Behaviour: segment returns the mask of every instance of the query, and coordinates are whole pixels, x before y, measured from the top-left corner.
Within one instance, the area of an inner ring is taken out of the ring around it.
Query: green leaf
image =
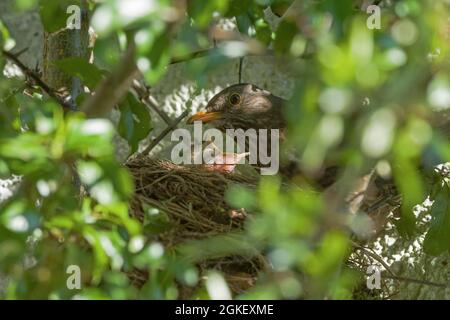
[[[0,223],[0,249],[2,253],[0,256],[0,264],[2,268],[2,271],[9,267],[15,267],[23,264],[23,257],[25,253],[29,250],[26,245],[26,238],[28,237],[28,233],[19,232],[15,232],[4,226],[3,223]],[[3,212],[3,208],[1,208],[0,212]]]
[[[149,53],[149,57],[152,65],[159,65],[163,56],[166,54],[168,49],[170,45],[170,40],[169,36],[166,32],[162,32],[155,40],[153,45]]]
[[[195,20],[195,23],[202,28],[206,27],[210,22],[213,18],[213,13],[217,12],[221,13],[226,12],[229,5],[229,0],[210,0],[208,1],[188,1],[188,15]]]
[[[9,203],[2,209],[2,213],[0,216],[0,223],[10,230],[17,233],[24,233],[29,232],[33,230],[39,226],[40,222],[40,217],[38,213],[32,208],[27,207],[27,204],[21,200],[17,200]]]
[[[9,38],[9,33],[7,29],[4,24],[0,21],[0,46],[2,49],[5,41],[5,40]]]
[[[0,155],[5,158],[19,159],[25,161],[31,161],[38,158],[47,159],[48,155],[48,151],[45,138],[31,133],[25,133],[14,139],[0,140]]]
[[[436,197],[432,206],[431,211],[432,219],[430,228],[425,238],[423,246],[426,253],[433,255],[438,255],[450,250],[450,188],[446,183],[444,185]]]
[[[95,284],[99,283],[101,279],[103,272],[107,269],[108,265],[108,256],[105,251],[102,245],[102,235],[105,234],[100,232],[91,226],[89,225],[85,225],[82,232],[83,236],[91,246],[93,252],[95,265],[94,263],[92,273],[93,279],[92,279]],[[107,242],[108,237],[103,237]],[[115,252],[115,248],[111,249]]]
[[[146,138],[152,129],[151,118],[146,106],[139,102],[132,94],[128,94],[126,99],[120,106],[121,116],[119,122],[118,131],[121,136],[128,141],[131,147],[131,153],[135,152],[138,148],[139,143],[142,139]]]
[[[230,233],[211,236],[206,239],[198,240],[188,240],[177,245],[176,250],[185,261],[194,263],[206,259],[215,259],[232,255],[237,254],[249,257],[256,255],[258,253],[256,245],[246,237],[246,235],[240,232],[230,232]]]
[[[170,35],[166,31],[162,31],[155,39],[147,55],[149,59],[150,65],[149,69],[144,71],[145,79],[151,84],[153,84],[166,72],[167,68],[166,68],[170,61],[171,41]]]
[[[243,13],[248,11],[252,5],[253,5],[252,0],[231,0],[227,11],[226,12],[225,16],[228,17],[232,17],[241,15]]]
[[[283,20],[280,24],[277,31],[275,39],[274,48],[276,52],[283,53],[288,52],[291,46],[291,44],[298,30],[296,25],[293,21],[289,21]]]
[[[64,151],[69,153],[85,155],[96,158],[99,157],[110,156],[113,152],[113,148],[111,144],[112,136],[113,138],[114,129],[110,121],[102,119],[94,119],[84,120],[73,117],[67,122],[67,133],[65,137]]]
[[[401,208],[402,215],[401,219],[396,222],[399,232],[405,235],[412,236],[416,227],[416,219],[413,213],[414,206],[421,202],[425,198],[425,194],[423,177],[417,169],[419,162],[419,156],[422,151],[423,147],[415,142],[411,133],[414,132],[410,122],[406,128],[399,132],[394,146],[393,151],[396,166],[393,171],[395,183],[403,197]]]
[[[246,188],[242,186],[236,185],[232,185],[227,191],[225,197],[226,201],[234,207],[239,208],[245,208],[249,209],[255,207],[255,201],[256,203],[255,195],[251,191]]]
[[[67,24],[67,19],[69,18],[69,14],[67,14],[67,8],[72,5],[76,5],[81,6],[80,0],[39,0],[39,11],[42,23],[43,23],[45,31],[50,32],[55,32],[65,28]]]
[[[272,32],[270,27],[263,19],[259,19],[255,24],[256,32],[256,37],[259,41],[265,45],[269,45],[272,40]]]
[[[251,36],[251,32],[253,25],[251,20],[247,13],[244,13],[244,14],[236,16],[237,26],[240,32],[246,35]]]
[[[64,72],[72,76],[80,78],[85,85],[91,89],[94,89],[102,79],[102,71],[92,64],[83,58],[77,57],[70,57],[61,60],[55,61],[54,64],[60,68]]]
[[[0,131],[0,136],[4,136],[8,137],[16,133],[20,132],[20,123],[19,110],[20,106],[14,94],[7,93],[10,95],[4,100],[4,106],[0,104],[0,123],[4,124],[2,133]]]
[[[173,226],[170,222],[170,220],[167,215],[166,213],[160,211],[158,214],[154,215],[146,215],[143,230],[144,234],[148,236],[149,235],[157,235],[165,232],[170,230]]]
[[[10,177],[11,175],[11,173],[8,166],[6,162],[1,159],[0,160],[0,179],[6,179]]]

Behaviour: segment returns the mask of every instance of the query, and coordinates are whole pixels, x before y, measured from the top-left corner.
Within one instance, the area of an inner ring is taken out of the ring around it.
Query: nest
[[[131,204],[131,214],[144,223],[147,208],[155,208],[167,215],[171,228],[157,235],[157,239],[168,249],[192,240],[199,240],[219,235],[225,235],[242,229],[245,221],[250,214],[242,209],[233,208],[227,204],[224,198],[226,191],[230,185],[237,184],[252,188],[256,187],[257,181],[253,178],[238,174],[209,171],[198,165],[183,166],[177,165],[169,161],[140,156],[130,160],[127,165],[135,184],[135,194]],[[235,255],[200,261],[197,265],[201,271],[214,269],[221,271],[234,293],[241,293],[253,285],[259,272],[266,267],[266,263],[262,255],[257,255],[252,257]],[[131,276],[141,285],[146,281],[146,276],[141,273]],[[192,291],[192,288],[182,288],[181,292]]]
[[[255,188],[258,182],[256,178],[233,173],[220,172],[208,170],[200,165],[180,166],[166,160],[160,160],[139,156],[128,161],[126,165],[134,180],[135,186],[135,194],[131,204],[131,212],[134,217],[144,223],[149,208],[156,208],[168,218],[171,228],[154,236],[169,250],[190,241],[206,239],[216,236],[225,235],[242,230],[245,221],[253,214],[242,209],[231,207],[225,200],[225,193],[231,185],[236,184],[250,188]],[[257,253],[252,255],[225,255],[213,258],[208,257],[196,262],[201,273],[212,269],[220,271],[224,276],[232,291],[236,294],[244,292],[254,285],[260,272],[268,270],[267,263],[263,255]],[[362,208],[370,215],[379,215],[387,218],[387,213],[398,207],[398,195],[396,190],[390,190],[376,197],[383,201],[370,201],[362,203]],[[354,254],[347,264],[355,269],[364,271],[367,256]],[[140,287],[147,281],[148,275],[144,272],[136,270],[129,275],[133,283]],[[181,298],[190,298],[196,288],[179,286]],[[379,227],[383,230],[384,221]]]

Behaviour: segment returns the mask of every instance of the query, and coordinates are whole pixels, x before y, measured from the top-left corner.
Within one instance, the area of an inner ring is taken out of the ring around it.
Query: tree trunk
[[[80,57],[89,60],[90,53],[89,46],[89,19],[87,1],[83,1],[81,11],[81,29],[70,29],[66,28],[52,33],[44,32],[44,46],[42,76],[44,81],[52,88],[61,92],[67,93],[70,97],[72,106],[76,109],[76,98],[83,92],[83,88],[80,79],[69,75],[58,68],[53,62],[63,59],[73,57]]]

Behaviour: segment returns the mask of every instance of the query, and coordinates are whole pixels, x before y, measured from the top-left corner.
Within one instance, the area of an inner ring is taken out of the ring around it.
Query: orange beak
[[[220,119],[223,117],[223,113],[221,112],[198,112],[189,118],[187,121],[188,124],[192,124],[196,121],[208,122]]]

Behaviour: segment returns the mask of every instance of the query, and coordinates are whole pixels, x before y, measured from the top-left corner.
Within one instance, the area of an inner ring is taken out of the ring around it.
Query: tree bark
[[[20,60],[28,69],[35,70],[41,69],[42,65],[43,41],[43,28],[38,11],[35,8],[27,11],[17,11],[14,7],[15,0],[0,0],[0,20],[4,23],[8,30],[12,39],[14,39],[16,46],[10,51],[14,54],[21,52],[20,56]]]
[[[81,29],[71,29],[65,28],[53,33],[44,32],[44,43],[43,64],[42,73],[43,79],[51,88],[67,93],[70,97],[71,103],[74,109],[76,109],[76,99],[83,91],[83,87],[79,78],[71,76],[59,69],[53,62],[66,58],[73,57],[80,57],[89,60],[90,53],[89,44],[89,18],[87,1],[83,1],[81,11]]]

